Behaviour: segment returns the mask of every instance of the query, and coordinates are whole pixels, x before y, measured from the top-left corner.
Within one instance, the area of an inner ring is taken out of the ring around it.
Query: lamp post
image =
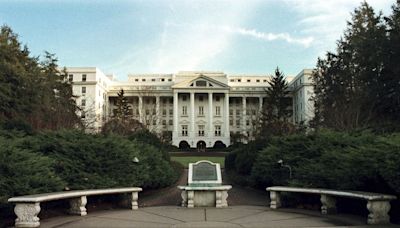
[[[284,167],[289,169],[289,177],[291,180],[292,176],[292,171],[291,166],[287,165],[286,166],[281,158],[277,163],[280,164],[281,167]]]

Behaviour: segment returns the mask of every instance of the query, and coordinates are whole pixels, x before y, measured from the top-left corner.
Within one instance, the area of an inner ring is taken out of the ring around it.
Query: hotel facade
[[[259,123],[260,113],[264,105],[269,105],[264,101],[265,92],[272,75],[227,75],[222,72],[200,71],[182,71],[175,74],[136,74],[128,75],[128,80],[121,82],[116,80],[114,75],[106,75],[95,67],[67,67],[68,79],[72,85],[77,104],[82,109],[79,113],[87,128],[93,131],[99,131],[105,122],[113,117],[116,109],[117,94],[122,88],[131,108],[131,117],[139,121],[152,132],[170,138],[173,145],[181,147],[201,148],[219,146],[228,146],[235,140],[246,141],[253,138],[257,131]],[[304,69],[295,77],[287,76],[292,104],[293,113],[291,120],[295,123],[307,122],[314,116],[313,106],[309,99],[313,94],[313,88],[310,82],[311,70]]]

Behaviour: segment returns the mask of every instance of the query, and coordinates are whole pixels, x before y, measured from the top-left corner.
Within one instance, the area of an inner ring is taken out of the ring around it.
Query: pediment
[[[203,89],[210,88],[208,89],[215,88],[224,88],[228,89],[229,87],[228,85],[224,83],[207,76],[203,75],[201,75],[196,77],[176,84],[171,87],[174,88],[187,88],[194,89],[194,88],[199,89]]]
[[[203,120],[200,120],[196,121],[196,124],[205,125],[207,122]]]

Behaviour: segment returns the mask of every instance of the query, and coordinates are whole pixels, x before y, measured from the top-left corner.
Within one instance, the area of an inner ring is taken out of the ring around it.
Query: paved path
[[[180,192],[175,185],[186,185],[187,181],[187,170],[185,170],[182,176],[174,186],[154,191],[148,191],[140,194],[139,199],[139,210],[134,211],[126,209],[101,210],[93,211],[88,207],[88,215],[83,217],[77,216],[65,215],[42,220],[41,225],[42,228],[108,227],[173,227],[177,228],[224,227],[234,228],[239,227],[352,227],[385,227],[383,226],[365,226],[366,218],[357,216],[345,215],[327,215],[323,216],[317,211],[294,209],[287,209],[283,208],[277,211],[273,211],[267,206],[269,201],[267,192],[235,186],[229,192],[228,202],[230,206],[224,209],[208,208],[195,208],[189,209],[178,206],[181,201]],[[225,176],[223,180],[229,181]],[[389,227],[400,227],[400,226],[386,226]]]
[[[231,228],[242,227],[263,227],[267,228],[274,227],[384,227],[382,226],[368,226],[364,225],[366,218],[350,217],[346,215],[334,216],[321,216],[319,212],[283,209],[278,211],[273,211],[264,206],[235,206],[224,209],[208,208],[197,208],[189,209],[176,206],[162,206],[160,207],[151,207],[141,208],[137,211],[125,210],[116,210],[89,212],[87,216],[82,217],[76,216],[70,216],[56,217],[41,221],[41,228],[57,228],[102,227],[168,227],[175,228],[214,227],[227,227]]]

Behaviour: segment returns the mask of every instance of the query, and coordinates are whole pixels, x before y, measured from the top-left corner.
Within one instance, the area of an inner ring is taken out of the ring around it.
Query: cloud
[[[258,31],[254,29],[238,28],[229,28],[228,31],[232,31],[232,32],[246,36],[248,36],[267,41],[283,40],[289,43],[299,44],[304,46],[308,48],[313,41],[315,39],[311,36],[309,36],[305,38],[295,38],[290,35],[291,34],[285,33],[267,33]]]
[[[322,50],[332,50],[335,46],[335,41],[341,37],[346,27],[346,21],[351,20],[351,14],[356,7],[360,6],[362,0],[336,0],[332,1],[310,0],[286,0],[285,2],[288,7],[297,14],[299,15],[298,27],[304,28],[302,30],[303,34],[315,37],[315,48]],[[376,12],[383,11],[385,14],[390,12],[390,7],[394,2],[383,0],[368,0],[367,2],[374,8]]]

